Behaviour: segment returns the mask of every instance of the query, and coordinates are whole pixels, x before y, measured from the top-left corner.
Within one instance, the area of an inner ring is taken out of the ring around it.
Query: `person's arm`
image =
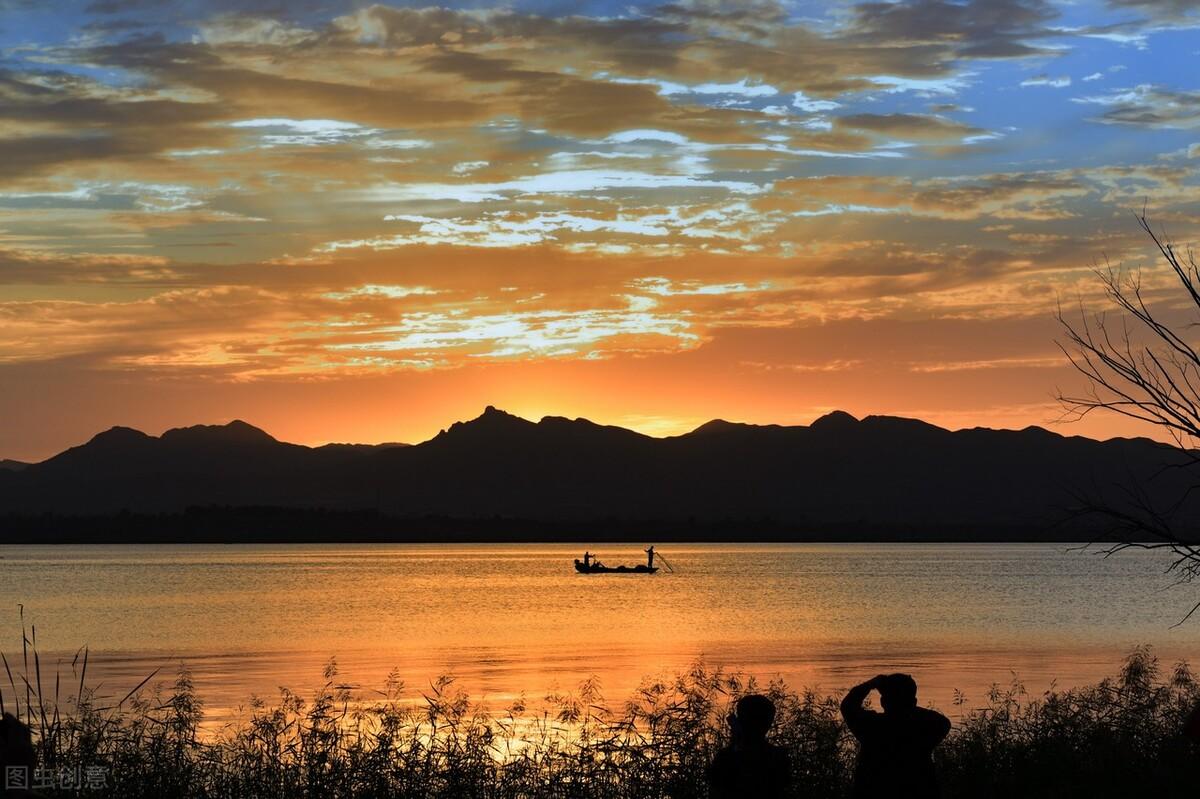
[[[926,720],[924,726],[929,737],[929,741],[930,749],[941,743],[949,733],[952,725],[950,720],[944,715],[939,712],[926,708],[922,708],[923,714]]]
[[[866,710],[863,705],[867,697],[879,684],[881,677],[877,676],[852,688],[843,699],[840,706],[841,713],[849,729],[857,736],[863,728],[866,720],[871,715],[871,711]]]

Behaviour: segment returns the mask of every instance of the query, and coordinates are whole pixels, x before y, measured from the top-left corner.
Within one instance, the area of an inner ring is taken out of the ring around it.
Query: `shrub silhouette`
[[[360,694],[338,681],[336,661],[326,666],[324,683],[309,700],[284,688],[274,703],[254,699],[242,719],[215,730],[202,728],[203,708],[186,670],[170,685],[145,682],[119,701],[106,701],[86,685],[86,650],[73,661],[70,689],[56,676],[47,692],[34,639],[26,638],[26,653],[15,671],[5,657],[7,682],[0,703],[30,725],[42,767],[94,766],[104,770],[105,786],[85,795],[124,797],[452,797],[499,799],[687,798],[706,796],[705,767],[726,740],[725,718],[737,698],[747,693],[766,693],[778,708],[771,740],[791,751],[793,795],[818,799],[846,796],[852,773],[856,745],[840,721],[836,699],[773,682],[767,685],[700,664],[672,680],[647,681],[617,710],[607,705],[595,680],[533,704],[521,698],[502,710],[487,710],[444,677],[411,695],[393,672],[379,691]],[[993,689],[982,709],[959,708],[954,730],[936,754],[946,797],[1192,797],[1200,778],[1200,744],[1180,735],[1185,717],[1200,697],[1200,684],[1184,664],[1163,676],[1149,648],[1132,651],[1118,674],[1095,685],[1029,697],[1019,684]]]

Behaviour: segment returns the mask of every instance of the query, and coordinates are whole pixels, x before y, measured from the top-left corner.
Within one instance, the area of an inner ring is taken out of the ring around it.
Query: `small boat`
[[[584,574],[607,573],[652,574],[658,572],[660,567],[654,566],[655,550],[653,545],[646,550],[647,556],[647,563],[632,566],[622,565],[612,567],[604,565],[589,552],[585,552],[583,560],[575,559],[574,564],[576,571]]]
[[[622,565],[614,567],[606,566],[598,562],[586,563],[576,558],[574,564],[577,572],[586,574],[601,573],[654,573],[658,571],[659,567],[651,567],[644,564],[639,564],[635,566],[630,566]]]

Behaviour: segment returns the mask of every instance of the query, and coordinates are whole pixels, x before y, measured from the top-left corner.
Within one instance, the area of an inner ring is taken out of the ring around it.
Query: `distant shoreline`
[[[0,544],[305,543],[637,543],[649,541],[667,543],[1075,543],[1099,540],[1099,531],[1079,526],[994,525],[935,523],[924,524],[853,521],[782,522],[771,518],[704,520],[652,519],[530,519],[503,517],[397,516],[375,511],[261,507],[209,507],[174,513],[122,513],[98,515],[0,514]]]

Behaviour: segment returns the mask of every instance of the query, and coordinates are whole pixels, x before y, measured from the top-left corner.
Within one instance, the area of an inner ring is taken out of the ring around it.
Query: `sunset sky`
[[[526,2],[440,6],[226,0],[197,2],[0,0],[0,457],[40,459],[116,423],[148,430],[242,418],[295,442],[421,440],[490,403],[525,416],[583,416],[657,435],[681,433],[711,418],[801,424],[831,409],[916,416],[948,427],[1049,425],[1057,416],[1054,389],[1076,383],[1056,345],[1055,303],[1096,300],[1095,263],[1156,267],[1133,215],[1143,209],[1179,243],[1196,241],[1200,220],[1200,1],[1184,0],[902,2],[896,3],[682,3]],[[1138,430],[1100,419],[1057,430],[1101,437]]]

